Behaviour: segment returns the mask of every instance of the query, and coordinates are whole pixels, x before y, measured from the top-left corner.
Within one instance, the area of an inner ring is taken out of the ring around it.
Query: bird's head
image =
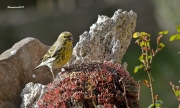
[[[64,31],[66,32],[63,32],[59,35],[58,40],[59,42],[64,44],[67,45],[65,44],[69,45],[67,44],[72,44],[73,40],[73,36],[70,32]]]

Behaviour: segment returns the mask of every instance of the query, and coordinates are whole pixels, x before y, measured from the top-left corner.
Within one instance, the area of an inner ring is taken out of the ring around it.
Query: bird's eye
[[[65,35],[64,38],[67,38]]]

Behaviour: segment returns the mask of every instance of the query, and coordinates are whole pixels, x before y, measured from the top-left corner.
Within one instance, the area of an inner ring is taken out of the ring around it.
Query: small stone
[[[32,74],[32,78],[36,78],[36,74]]]

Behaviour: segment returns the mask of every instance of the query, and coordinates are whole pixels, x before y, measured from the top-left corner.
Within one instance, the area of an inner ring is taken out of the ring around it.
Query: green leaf
[[[160,48],[164,48],[165,45],[162,43],[160,43],[159,46]]]
[[[163,103],[163,101],[161,100],[160,100],[156,101],[155,105],[156,103],[156,108],[160,107]]]
[[[142,54],[139,58],[139,60],[143,59],[144,57]]]
[[[173,35],[172,35],[169,40],[170,41],[174,41],[176,38],[177,34]]]
[[[180,90],[178,90],[179,94],[178,97],[180,97]]]
[[[177,32],[180,32],[180,25],[175,28],[177,28]]]
[[[137,73],[139,69],[142,69],[143,68],[143,64],[139,65],[141,66],[136,66],[134,69],[134,73]]]
[[[145,60],[144,59],[140,59],[140,62],[144,63]]]
[[[150,43],[148,41],[147,44],[148,48],[150,45]]]
[[[150,37],[150,34],[148,32],[147,35],[148,36]]]
[[[139,69],[142,69],[143,68],[143,64],[142,63],[139,67]]]
[[[176,90],[175,93],[176,98],[177,97],[180,96],[180,90]]]
[[[139,32],[135,32],[133,35],[133,38],[138,38],[140,34]]]
[[[149,54],[148,59],[151,59],[153,57],[150,55]]]
[[[141,31],[140,36],[149,36],[151,35],[145,32],[142,32]]]
[[[134,69],[134,73],[137,73],[139,69],[139,66],[136,66]]]
[[[172,35],[169,40],[170,41],[174,41],[176,38],[176,40],[180,40],[180,34],[174,34],[176,35]]]
[[[161,31],[157,34],[162,35],[168,34],[168,30],[164,30],[166,31]]]
[[[144,63],[144,58],[143,53],[139,58],[140,62]]]
[[[154,104],[152,104],[147,108],[153,108],[154,106]]]
[[[161,108],[162,104],[163,104],[162,100],[158,100],[158,102],[157,100],[155,104],[156,108]],[[154,104],[152,104],[147,108],[154,108]]]
[[[177,34],[176,36],[176,40],[180,40],[180,34]]]
[[[143,40],[141,43],[140,41],[140,45],[141,47],[145,45],[145,42]]]

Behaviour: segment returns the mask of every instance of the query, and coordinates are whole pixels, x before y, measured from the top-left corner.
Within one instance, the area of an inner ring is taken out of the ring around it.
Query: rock
[[[132,11],[128,12],[118,9],[111,18],[101,15],[103,16],[98,16],[98,18],[97,22],[90,27],[90,31],[88,33],[87,31],[83,33],[80,37],[79,41],[76,45],[73,50],[73,54],[69,64],[73,64],[86,63],[90,61],[105,61],[120,62],[128,47],[131,41],[136,25],[136,21],[137,15]]]
[[[32,82],[31,82],[27,84],[26,85],[21,94],[21,96],[23,99],[22,98],[23,101],[21,105],[21,108],[32,108],[33,106],[36,107],[35,103],[37,103],[33,101],[37,100],[35,101],[39,100],[36,98],[38,98],[43,94],[45,90],[45,86],[41,84],[37,83],[35,84]]]
[[[0,108],[19,108],[17,106],[11,103],[7,102],[0,101]]]
[[[10,49],[6,51],[2,54],[0,56],[0,101],[4,102],[8,102],[13,104],[17,106],[20,106],[22,100],[20,96],[21,93],[23,88],[24,88],[26,83],[32,82],[37,83],[46,84],[52,81],[52,76],[48,67],[44,67],[37,69],[39,70],[34,70],[35,66],[37,66],[39,62],[38,61],[46,52],[48,50],[48,46],[43,45],[43,44],[36,39],[32,38],[27,38],[17,43]]]

